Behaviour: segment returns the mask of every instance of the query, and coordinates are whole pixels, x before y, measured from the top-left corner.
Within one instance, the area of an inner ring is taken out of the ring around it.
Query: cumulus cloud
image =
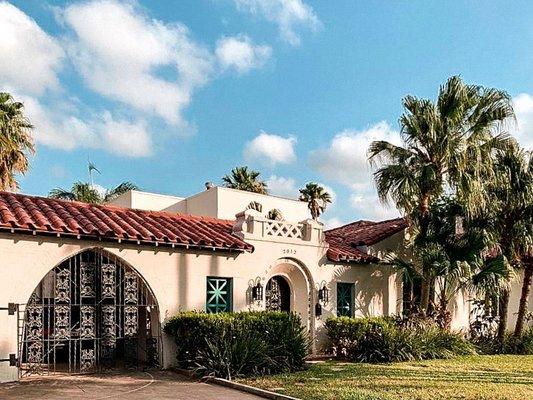
[[[40,94],[47,88],[56,88],[60,85],[57,75],[61,67],[64,55],[64,51],[55,39],[42,30],[34,20],[14,6],[6,2],[0,2],[0,86],[16,88],[27,93]]]
[[[522,146],[529,150],[533,150],[533,95],[522,93],[513,98],[513,104],[517,119],[517,129],[513,129],[510,131]]]
[[[151,155],[152,151],[152,144],[151,137],[147,130],[146,122],[143,120],[132,122],[113,118],[110,113],[104,113],[102,120],[102,125],[100,129],[103,143],[105,143],[109,151],[113,153],[125,155],[132,157],[143,157]]]
[[[95,148],[102,149],[115,154],[130,157],[143,157],[152,154],[152,141],[144,120],[138,120],[133,122],[115,118],[108,112],[87,116],[83,118],[78,117],[75,112],[70,114],[62,112],[61,104],[50,106],[45,105],[36,98],[31,96],[15,94],[15,97],[24,103],[27,116],[34,126],[34,135],[36,143],[63,150],[72,150],[76,148]]]
[[[206,49],[192,40],[186,26],[177,23],[169,24],[149,17],[133,3],[110,0],[96,0],[91,2],[75,3],[68,6],[61,15],[65,23],[73,32],[68,43],[68,51],[78,69],[89,87],[100,94],[138,109],[160,117],[170,124],[186,126],[181,114],[183,110],[190,102],[194,89],[206,83],[209,79],[213,69],[212,54]],[[156,72],[166,68],[170,70],[175,77],[163,77]]]
[[[311,167],[329,179],[335,180],[341,183],[356,189],[366,187],[371,180],[371,169],[368,161],[367,150],[371,142],[375,140],[385,140],[397,144],[401,144],[399,132],[395,130],[386,122],[382,121],[362,131],[350,130],[345,130],[335,135],[327,148],[315,150],[310,153],[310,163]]]
[[[280,35],[283,40],[294,46],[298,46],[301,40],[297,30],[302,27],[310,29],[314,31],[318,30],[322,24],[312,7],[306,4],[301,0],[234,0],[238,10],[257,16],[260,16],[271,22],[276,24]]]
[[[324,229],[332,229],[346,224],[346,222],[345,222],[340,219],[336,217],[331,217],[333,218],[323,218],[322,221],[324,225]]]
[[[382,205],[375,191],[359,191],[350,195],[350,204],[353,210],[362,218],[374,221],[385,220],[399,217],[400,215],[399,211],[394,206]]]
[[[367,157],[367,150],[371,142],[375,140],[384,140],[400,145],[401,139],[398,131],[394,130],[387,122],[382,121],[364,130],[359,131],[353,130],[345,130],[335,135],[327,148],[315,150],[310,153],[309,163],[311,167],[325,177],[338,182],[349,188],[351,192],[350,205],[360,216],[370,219],[382,219],[397,216],[398,212],[394,208],[390,209],[380,203],[377,197],[371,169]]]
[[[250,161],[258,161],[271,166],[278,164],[290,164],[296,160],[296,155],[294,149],[297,139],[293,136],[284,137],[276,134],[271,134],[264,132],[262,132],[251,141],[246,143],[243,153],[245,160]]]
[[[288,178],[280,176],[272,175],[266,181],[268,189],[270,194],[285,197],[296,199],[299,194],[296,184],[295,180],[292,178]]]
[[[264,65],[270,57],[272,53],[271,47],[267,45],[254,45],[250,38],[245,35],[238,36],[222,37],[217,43],[215,53],[223,70],[232,68],[240,73],[244,73],[254,68],[258,68]]]

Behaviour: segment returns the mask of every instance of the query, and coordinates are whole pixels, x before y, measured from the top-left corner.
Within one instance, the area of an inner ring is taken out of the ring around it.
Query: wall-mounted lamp
[[[329,290],[327,287],[326,282],[322,282],[321,286],[318,291],[318,298],[319,302],[323,304],[327,304],[329,301]]]
[[[322,308],[321,304],[317,302],[315,306],[315,316],[318,318],[322,316]]]
[[[255,301],[261,301],[263,297],[263,287],[260,282],[259,279],[256,284],[252,287],[252,300]]]

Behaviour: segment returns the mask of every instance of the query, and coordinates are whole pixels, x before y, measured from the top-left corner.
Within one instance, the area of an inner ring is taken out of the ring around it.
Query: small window
[[[342,316],[353,317],[353,293],[354,283],[343,283],[339,282],[337,285],[337,315]]]
[[[232,278],[207,277],[206,305],[206,309],[208,313],[232,312]]]

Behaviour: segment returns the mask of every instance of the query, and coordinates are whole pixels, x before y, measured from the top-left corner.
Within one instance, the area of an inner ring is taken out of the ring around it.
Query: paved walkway
[[[259,400],[259,397],[216,385],[193,381],[171,372],[165,371],[152,371],[148,372],[114,373],[103,375],[60,375],[44,377],[34,377],[24,378],[21,382],[0,384],[0,400],[7,400],[23,399],[28,400],[37,399],[56,400],[79,399],[95,400],[114,399],[141,400],[153,399],[204,400]]]

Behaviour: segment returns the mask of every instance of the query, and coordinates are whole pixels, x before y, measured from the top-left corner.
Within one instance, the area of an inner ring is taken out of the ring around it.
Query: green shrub
[[[431,326],[425,323],[420,325],[414,324],[406,325],[404,321],[390,317],[353,318],[343,317],[333,317],[326,320],[326,328],[330,342],[330,350],[334,355],[358,362],[385,362],[417,360],[452,357],[458,355],[475,354],[475,347],[459,334],[443,330],[435,325]]]
[[[297,315],[279,312],[248,312],[209,314],[201,312],[182,312],[168,320],[164,328],[165,332],[173,336],[177,346],[177,359],[180,366],[186,368],[193,368],[202,374],[228,378],[293,371],[304,368],[304,359],[308,353],[309,341],[300,319]]]
[[[533,327],[529,327],[523,332],[521,336],[517,337],[510,333],[506,334],[500,352],[504,354],[532,355],[533,355]]]

